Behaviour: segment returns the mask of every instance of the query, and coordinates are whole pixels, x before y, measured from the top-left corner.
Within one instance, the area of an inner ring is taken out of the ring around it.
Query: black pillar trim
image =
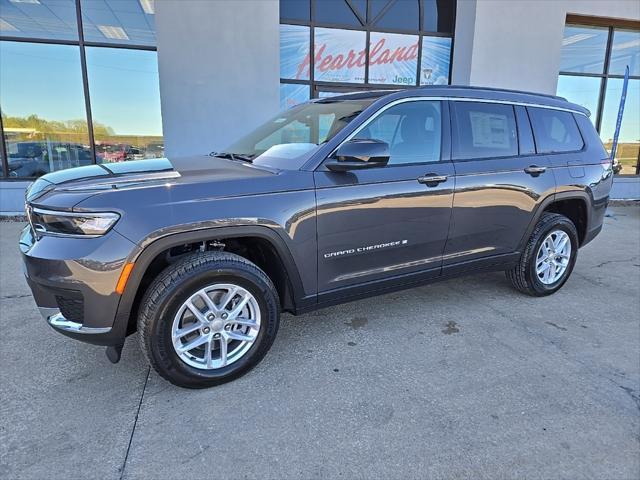
[[[2,158],[2,178],[8,178],[9,174],[7,151],[4,135],[4,130],[2,118],[2,112],[0,107],[0,155]]]
[[[92,114],[89,92],[88,77],[84,39],[83,25],[80,0],[76,0],[76,8],[77,24],[79,39],[80,56],[83,86],[88,132],[89,141],[92,154],[92,163],[97,164]]]

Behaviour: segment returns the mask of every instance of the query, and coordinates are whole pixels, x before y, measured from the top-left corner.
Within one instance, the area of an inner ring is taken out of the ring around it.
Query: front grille
[[[73,298],[68,296],[58,295],[54,295],[59,309],[62,315],[68,320],[79,323],[83,323],[84,307],[84,301],[80,294],[77,294],[81,296]]]

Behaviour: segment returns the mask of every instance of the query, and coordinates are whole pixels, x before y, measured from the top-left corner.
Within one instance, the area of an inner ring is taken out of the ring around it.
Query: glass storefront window
[[[608,29],[600,27],[590,27],[566,26],[564,32],[564,37],[562,43],[560,68],[560,72],[588,73],[594,73],[599,74],[603,73],[606,53],[606,48],[608,37]]]
[[[380,18],[375,20],[374,25],[379,28],[386,29],[393,29],[413,31],[419,30],[419,4],[418,0],[403,0],[393,2],[383,14]]]
[[[289,20],[310,21],[310,0],[280,0],[280,18],[283,20]]]
[[[156,46],[155,25],[155,5],[154,0],[122,0],[118,1],[100,0],[81,0],[82,21],[85,41],[90,42],[110,43],[151,46]]]
[[[307,80],[309,79],[311,63],[310,52],[310,28],[305,26],[291,25],[280,25],[280,78],[288,79]]]
[[[315,1],[315,18],[318,23],[341,25],[358,27],[363,25],[345,0],[322,0],[320,1]]]
[[[613,25],[609,27],[566,25],[561,53],[561,64],[557,90],[557,94],[585,107],[591,111],[591,120],[597,127],[601,138],[606,148],[610,151],[616,124],[625,68],[629,65],[630,81],[616,155],[617,163],[614,173],[627,174],[638,174],[640,160],[638,156],[640,141],[640,78],[640,31],[617,27]],[[581,75],[569,75],[574,72]]]
[[[422,47],[420,81],[420,85],[445,85],[449,83],[449,76],[451,53],[451,46],[452,42],[451,38],[445,37],[423,37],[422,42]]]
[[[87,67],[97,162],[117,162],[138,159],[164,157],[164,152],[160,106],[159,84],[156,52],[149,51],[98,47],[88,47],[86,51]]]
[[[25,1],[18,2],[7,0],[0,0],[0,34],[4,36],[27,38],[43,38],[59,40],[78,40],[76,7],[75,0],[53,0]]]
[[[609,74],[624,75],[626,66],[629,66],[631,76],[640,76],[640,31],[636,31],[615,29],[614,32],[611,50],[611,57],[609,65]]]
[[[619,174],[636,174],[636,168],[640,147],[640,80],[631,79],[629,83],[618,143],[616,157],[622,168]],[[622,91],[623,79],[609,78],[607,82],[602,116],[600,136],[606,148],[610,153],[614,134]]]
[[[314,76],[317,81],[364,83],[366,56],[366,32],[362,31],[344,30],[325,28],[315,28],[315,55]]]
[[[419,36],[371,32],[370,36],[369,57],[369,84],[389,84],[415,86],[416,82],[418,47]]]
[[[286,110],[298,104],[309,100],[309,85],[303,84],[280,84],[280,110]]]
[[[35,177],[56,170],[90,164],[93,160],[89,140],[81,71],[79,46],[55,45],[2,41],[0,45],[0,101],[10,177]]]
[[[448,33],[453,32],[454,22],[454,16],[455,2],[451,2],[438,0],[423,0],[423,23],[422,30],[426,31]]]
[[[452,43],[453,22],[456,2],[445,0],[280,0],[280,76],[281,80],[280,103],[283,110],[308,99],[309,91],[314,98],[340,94],[372,88],[389,88],[449,83]],[[442,32],[442,36],[424,34],[421,30],[421,17],[423,30]]]
[[[587,108],[591,113],[590,120],[596,125],[596,116],[601,85],[601,81],[600,77],[571,76],[572,75],[560,75],[558,80],[557,95],[565,98],[569,101]]]

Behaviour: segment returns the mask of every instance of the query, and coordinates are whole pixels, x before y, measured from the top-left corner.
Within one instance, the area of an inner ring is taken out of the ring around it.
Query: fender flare
[[[257,237],[268,241],[274,248],[281,260],[285,269],[289,288],[292,293],[292,301],[295,309],[312,301],[315,296],[305,296],[300,275],[292,255],[284,240],[277,232],[267,226],[248,226],[215,227],[170,234],[154,240],[134,255],[128,261],[135,264],[127,283],[127,285],[118,305],[117,314],[117,319],[129,318],[143,277],[152,261],[162,252],[173,247],[218,238]]]
[[[531,221],[518,245],[518,251],[522,252],[536,225],[547,207],[555,202],[565,200],[581,200],[585,202],[587,232],[590,224],[590,213],[589,205],[591,205],[593,200],[587,192],[580,190],[573,190],[575,191],[570,191],[551,194],[542,200],[535,211]]]

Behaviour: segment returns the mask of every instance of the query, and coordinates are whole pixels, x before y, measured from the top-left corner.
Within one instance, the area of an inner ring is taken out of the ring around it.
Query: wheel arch
[[[526,231],[519,244],[518,251],[522,251],[527,241],[543,213],[548,212],[553,212],[562,214],[568,217],[575,224],[579,237],[581,247],[587,235],[590,218],[589,204],[592,204],[593,200],[586,191],[572,191],[553,194],[541,201]]]
[[[147,245],[130,260],[134,265],[119,303],[117,318],[122,319],[127,319],[127,333],[132,333],[135,329],[135,317],[139,301],[150,282],[164,267],[154,270],[154,266],[162,256],[174,248],[189,244],[219,240],[230,240],[253,239],[260,242],[262,247],[272,249],[273,256],[270,260],[277,263],[278,269],[272,268],[270,272],[265,270],[279,290],[282,309],[293,313],[309,300],[305,295],[300,275],[292,255],[285,242],[277,232],[270,228],[262,226],[234,226],[232,227],[218,227],[171,234],[157,239]],[[272,278],[275,274],[279,278]]]

